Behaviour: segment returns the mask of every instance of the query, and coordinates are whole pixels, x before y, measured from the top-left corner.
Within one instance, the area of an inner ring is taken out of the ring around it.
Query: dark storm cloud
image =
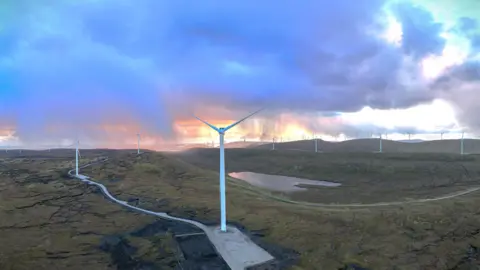
[[[459,23],[458,27],[461,32],[467,32],[469,31],[478,29],[478,23],[476,19],[465,17],[463,17],[459,19]]]
[[[472,47],[471,52],[474,54],[479,52],[480,50],[480,23],[478,19],[475,19],[467,17],[463,17],[458,20],[457,26],[454,29],[456,33],[460,35],[468,38]]]
[[[0,78],[7,78],[0,93],[0,99],[9,101],[0,108],[0,113],[13,112],[19,126],[19,134],[25,138],[36,139],[49,124],[75,126],[77,130],[93,123],[115,123],[129,117],[141,124],[142,128],[165,135],[172,134],[171,123],[186,111],[214,106],[223,106],[244,114],[246,110],[267,107],[274,111],[312,111],[316,110],[339,111],[354,111],[365,105],[381,108],[406,107],[431,99],[431,94],[416,84],[416,68],[405,68],[404,52],[379,38],[385,27],[380,20],[385,0],[291,1],[213,1],[101,0],[96,1],[57,1],[43,6],[37,3],[34,8],[18,9],[14,21],[3,21],[4,28],[0,32]],[[416,56],[439,52],[444,43],[438,36],[440,26],[432,22],[428,13],[404,4],[397,7],[396,13],[404,25],[404,51]]]
[[[402,25],[403,30],[402,49],[408,54],[413,56],[418,59],[420,59],[430,53],[437,54],[441,53],[445,44],[445,39],[440,36],[440,35],[443,30],[442,24],[435,22],[431,13],[426,10],[419,7],[412,6],[410,3],[404,2],[393,6],[393,12]]]
[[[480,62],[476,61],[467,61],[467,62],[459,66],[454,67],[450,69],[441,77],[437,80],[433,86],[434,89],[442,94],[441,97],[452,102],[456,108],[457,116],[460,123],[463,127],[467,128],[476,133],[480,132],[480,117],[477,116],[480,114],[480,97],[479,93],[480,87]]]
[[[450,92],[455,91],[455,87],[457,87],[463,83],[480,82],[480,61],[467,61],[461,65],[453,67],[447,70],[447,72],[437,79],[433,85],[432,83],[432,88]]]

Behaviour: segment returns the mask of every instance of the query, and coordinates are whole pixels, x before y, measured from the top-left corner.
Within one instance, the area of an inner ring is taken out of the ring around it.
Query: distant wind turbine
[[[221,220],[220,229],[223,233],[227,231],[226,222],[226,210],[225,177],[225,168],[224,137],[226,132],[230,129],[242,122],[248,118],[261,111],[262,109],[256,111],[234,123],[226,127],[217,127],[195,116],[195,118],[207,125],[214,130],[218,132],[220,145],[219,144],[220,152],[220,194],[220,200]]]
[[[379,151],[381,154],[383,150],[382,147],[382,134],[380,134],[379,141]]]
[[[140,154],[140,143],[141,137],[140,133],[137,133],[137,154]]]
[[[79,141],[77,138],[76,147],[76,174],[78,177],[79,173],[79,166],[78,168],[79,161],[79,157],[82,157],[80,156],[79,147]]]
[[[464,155],[464,132],[462,132],[462,134],[460,144],[460,154],[463,155]]]
[[[275,137],[273,137],[272,140],[272,150],[275,150]]]
[[[442,132],[440,133],[441,137],[440,135],[441,138],[439,139],[443,140],[443,136],[444,132]]]
[[[317,154],[318,150],[318,140],[315,136],[314,138],[315,144],[315,151]]]

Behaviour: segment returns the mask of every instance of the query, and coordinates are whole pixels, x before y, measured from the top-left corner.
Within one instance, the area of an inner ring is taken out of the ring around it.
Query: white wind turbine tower
[[[318,140],[314,134],[313,136],[315,148],[315,153],[319,152],[318,151]]]
[[[382,153],[383,149],[382,148],[382,134],[380,134],[379,141],[379,153]]]
[[[273,137],[272,140],[272,150],[275,150],[275,137]]]
[[[462,132],[462,134],[460,142],[460,154],[463,155],[464,155],[464,132]]]
[[[79,157],[82,157],[80,156],[79,147],[79,141],[77,138],[76,145],[76,168],[75,166],[76,170],[76,176],[80,175],[79,174],[79,170],[78,166],[79,162]]]
[[[220,154],[220,195],[220,200],[221,220],[220,229],[223,233],[227,231],[226,222],[226,210],[225,177],[225,168],[224,145],[224,137],[226,132],[230,129],[237,125],[248,118],[261,111],[263,109],[259,109],[261,110],[256,111],[234,123],[226,127],[222,127],[218,128],[207,122],[195,116],[195,118],[207,125],[214,130],[218,132],[220,145],[219,144]]]
[[[140,152],[140,143],[141,137],[140,133],[137,133],[137,153],[139,156]]]

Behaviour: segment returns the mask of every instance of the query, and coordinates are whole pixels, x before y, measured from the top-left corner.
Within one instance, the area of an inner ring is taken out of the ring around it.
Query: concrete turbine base
[[[232,270],[257,269],[274,269],[275,258],[262,248],[256,244],[246,235],[237,228],[232,226],[227,226],[227,232],[220,231],[220,227],[208,227],[206,233],[219,254],[220,254],[229,265]]]
[[[277,260],[270,254],[251,240],[251,239],[236,227],[227,225],[227,232],[222,232],[219,226],[213,227],[202,224],[196,221],[174,217],[162,212],[155,212],[130,205],[128,202],[120,200],[112,196],[104,185],[91,180],[88,176],[80,174],[75,176],[72,169],[68,174],[86,183],[100,187],[103,194],[113,201],[126,207],[148,214],[162,218],[186,222],[198,227],[204,231],[217,252],[224,260],[232,270],[265,270],[278,269]]]

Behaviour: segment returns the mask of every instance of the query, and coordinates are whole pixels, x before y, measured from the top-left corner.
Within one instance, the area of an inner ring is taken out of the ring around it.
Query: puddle
[[[268,189],[274,191],[286,192],[303,191],[307,190],[308,186],[329,187],[337,187],[341,185],[340,183],[331,182],[327,181],[321,181],[305,179],[293,177],[284,176],[276,175],[270,175],[258,173],[248,172],[231,172],[229,176],[245,181],[252,185]]]

